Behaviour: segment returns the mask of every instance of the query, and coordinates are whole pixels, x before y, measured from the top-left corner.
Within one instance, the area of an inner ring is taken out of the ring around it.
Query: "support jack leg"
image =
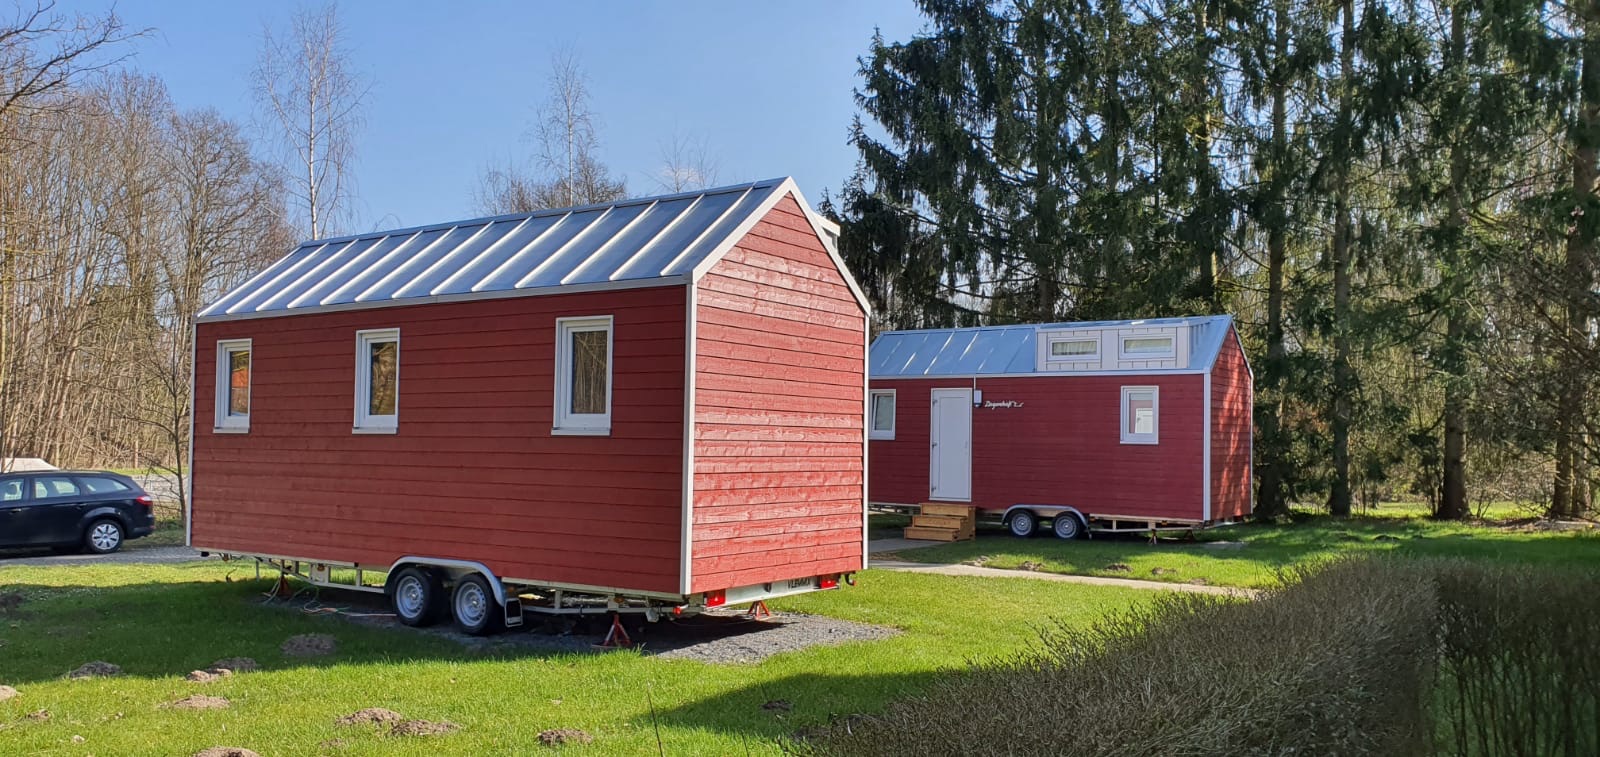
[[[749,619],[756,619],[766,617],[772,617],[772,613],[768,608],[763,600],[759,600],[751,604],[746,614]]]
[[[632,646],[632,641],[623,626],[620,613],[612,612],[610,629],[602,643],[597,646],[601,648],[626,648]]]

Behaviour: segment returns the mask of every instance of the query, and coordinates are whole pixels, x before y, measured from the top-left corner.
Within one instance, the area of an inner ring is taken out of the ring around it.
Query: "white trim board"
[[[695,464],[694,448],[696,440],[695,434],[697,347],[697,286],[688,285],[685,292],[686,312],[685,339],[684,444],[680,547],[680,591],[687,595],[692,585],[694,476]]]

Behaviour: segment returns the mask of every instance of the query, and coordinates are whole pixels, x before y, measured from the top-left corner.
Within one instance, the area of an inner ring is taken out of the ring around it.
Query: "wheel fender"
[[[1076,517],[1087,531],[1088,525],[1088,520],[1077,508],[1069,506],[1053,505],[1017,504],[1006,509],[1002,516],[1002,522],[1008,522],[1014,511],[1023,510],[1030,511],[1037,517],[1043,519],[1052,519],[1064,513],[1070,513]]]
[[[92,523],[98,520],[108,518],[116,521],[125,532],[131,528],[124,515],[116,508],[111,506],[101,506],[93,509],[80,518],[77,529],[81,533]]]
[[[501,582],[486,566],[479,562],[453,559],[404,556],[395,561],[387,571],[392,574],[409,565],[415,565],[442,568],[454,579],[465,573],[478,573],[485,578],[494,594],[497,602],[503,607],[508,603],[504,587]]]

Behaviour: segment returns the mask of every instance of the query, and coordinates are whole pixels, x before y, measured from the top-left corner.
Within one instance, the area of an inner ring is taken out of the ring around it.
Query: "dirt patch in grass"
[[[593,739],[591,735],[580,729],[549,729],[538,733],[539,743],[548,746],[556,747],[568,744],[587,744],[592,743]]]
[[[445,721],[436,722],[416,719],[409,719],[394,723],[390,729],[390,734],[394,736],[424,736],[449,734],[459,730],[459,725]]]
[[[15,592],[8,592],[4,593],[0,593],[0,615],[12,613],[20,607],[25,601],[22,594]]]
[[[8,701],[18,696],[20,692],[16,689],[10,686],[4,685],[0,685],[0,702]]]
[[[194,753],[193,757],[261,757],[257,752],[248,749],[237,747],[215,746]]]
[[[217,660],[207,671],[214,673],[224,670],[234,673],[242,673],[253,672],[259,669],[257,662],[252,658],[246,657],[230,657]]]
[[[227,698],[197,694],[186,697],[167,704],[164,706],[175,709],[198,710],[226,709],[232,705]]]
[[[394,723],[405,720],[404,716],[392,710],[374,707],[375,708],[366,708],[336,719],[336,725],[347,726]]]
[[[328,634],[313,633],[293,636],[284,641],[280,647],[282,654],[291,657],[306,657],[331,655],[335,652],[337,645],[336,638]]]
[[[26,717],[27,719],[38,722],[51,720],[52,714],[48,709],[41,709],[30,713]]]
[[[123,672],[119,665],[103,661],[92,661],[82,665],[67,675],[68,679],[83,679],[120,676]]]
[[[231,671],[223,669],[217,672],[213,672],[208,670],[198,670],[192,671],[185,676],[185,680],[190,682],[207,683],[232,675]]]

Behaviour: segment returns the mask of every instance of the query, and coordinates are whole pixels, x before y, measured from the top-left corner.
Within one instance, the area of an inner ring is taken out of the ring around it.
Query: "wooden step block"
[[[926,502],[920,505],[920,512],[925,515],[931,515],[965,517],[974,517],[974,510],[973,506],[946,503]]]
[[[918,527],[939,528],[960,530],[969,523],[969,519],[961,517],[942,515],[929,515],[925,514],[913,516],[912,525]]]
[[[963,535],[960,531],[949,529],[925,528],[914,526],[909,526],[904,529],[904,538],[909,539],[944,541],[952,541],[963,540],[972,537],[969,535]]]

